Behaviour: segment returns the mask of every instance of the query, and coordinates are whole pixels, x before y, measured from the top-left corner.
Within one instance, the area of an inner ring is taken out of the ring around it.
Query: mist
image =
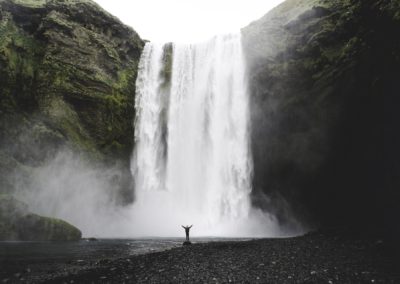
[[[29,210],[40,215],[64,219],[82,230],[84,236],[107,237],[124,237],[133,235],[134,230],[133,225],[127,214],[128,210],[120,206],[114,180],[119,173],[119,168],[107,168],[103,166],[97,165],[68,149],[61,149],[53,158],[49,159],[41,166],[34,168],[26,179],[19,178],[17,173],[15,178],[16,182],[16,189],[15,196],[29,205]]]
[[[204,236],[227,237],[282,237],[301,233],[300,227],[280,227],[274,215],[253,208],[245,218],[231,220],[222,224],[205,222],[203,216],[192,216],[188,218],[186,212],[182,210],[177,210],[170,197],[159,195],[151,197],[140,203],[135,202],[125,206],[120,204],[115,177],[120,173],[118,168],[101,166],[89,160],[69,149],[61,149],[51,158],[38,167],[31,170],[29,176],[22,176],[20,172],[15,174],[15,197],[27,204],[30,212],[45,216],[59,218],[67,221],[80,229],[84,237],[112,238],[153,237],[179,237],[183,235],[180,225],[193,224],[192,235],[196,237]]]

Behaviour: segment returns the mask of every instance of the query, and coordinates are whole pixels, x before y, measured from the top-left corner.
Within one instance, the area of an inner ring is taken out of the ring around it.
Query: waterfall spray
[[[133,208],[137,229],[143,235],[173,236],[181,233],[178,226],[182,224],[194,224],[193,233],[198,235],[219,236],[260,236],[277,235],[278,229],[273,216],[251,208],[250,198],[252,177],[252,160],[250,147],[249,122],[249,107],[245,63],[242,50],[240,33],[215,37],[209,41],[197,44],[185,44],[166,45],[147,43],[140,61],[136,95],[135,146],[131,164],[132,173],[135,180],[136,201]]]

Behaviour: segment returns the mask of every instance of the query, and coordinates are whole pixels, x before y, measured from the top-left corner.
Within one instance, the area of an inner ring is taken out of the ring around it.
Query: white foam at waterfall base
[[[281,232],[274,216],[251,207],[250,199],[253,169],[250,146],[249,119],[249,102],[246,75],[246,68],[242,51],[240,34],[213,37],[210,41],[198,44],[173,45],[172,66],[167,66],[166,53],[169,47],[159,44],[147,43],[141,58],[136,86],[136,97],[135,144],[131,167],[135,182],[135,190],[136,200],[131,209],[132,225],[132,234],[139,236],[175,236],[182,235],[179,225],[193,225],[192,234],[199,236],[225,236],[246,237],[279,236]],[[165,75],[169,68],[173,68],[171,78]]]

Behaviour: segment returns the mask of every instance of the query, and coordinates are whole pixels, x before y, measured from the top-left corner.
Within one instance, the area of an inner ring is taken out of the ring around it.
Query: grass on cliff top
[[[46,6],[46,4],[51,3],[56,3],[71,4],[84,3],[95,4],[95,2],[91,0],[12,0],[10,1],[18,5],[34,8],[40,8]]]
[[[45,6],[48,1],[46,0],[12,0],[12,2],[18,5],[25,6],[33,8],[40,8]]]

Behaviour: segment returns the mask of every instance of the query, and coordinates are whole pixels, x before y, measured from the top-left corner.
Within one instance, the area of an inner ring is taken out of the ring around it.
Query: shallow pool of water
[[[15,261],[33,261],[72,260],[83,260],[105,258],[113,258],[124,257],[169,249],[182,246],[183,238],[150,238],[148,239],[99,239],[95,241],[82,240],[77,242],[0,242],[0,260]],[[240,240],[246,240],[244,239],[208,238],[194,238],[190,240],[194,243],[215,241]]]

